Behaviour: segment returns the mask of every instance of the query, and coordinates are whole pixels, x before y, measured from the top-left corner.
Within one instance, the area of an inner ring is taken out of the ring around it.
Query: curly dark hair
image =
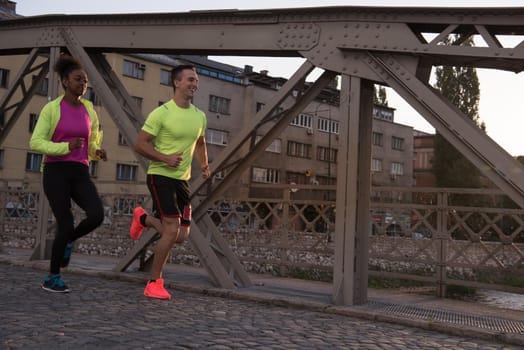
[[[78,59],[66,54],[62,54],[57,61],[54,67],[55,72],[57,72],[60,76],[61,81],[68,76],[72,71],[79,69],[84,69],[83,66]]]

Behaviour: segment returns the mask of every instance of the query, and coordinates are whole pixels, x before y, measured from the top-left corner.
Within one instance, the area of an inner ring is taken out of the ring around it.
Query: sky
[[[408,7],[435,7],[435,0],[344,0],[266,0],[262,1],[254,0],[196,0],[190,1],[168,0],[98,0],[82,1],[60,0],[11,0],[17,2],[17,13],[26,16],[33,16],[49,14],[99,14],[122,13],[183,12],[199,10],[240,9],[238,10],[331,6],[363,6]],[[509,153],[514,156],[524,155],[524,110],[521,98],[524,87],[524,72],[518,73],[484,69],[477,69],[480,83],[480,97],[479,112],[480,120],[486,123],[488,135]],[[267,70],[271,76],[289,78],[304,61],[299,58],[240,57],[228,57],[210,56],[211,59],[241,67],[247,64],[253,66],[255,71]],[[435,129],[391,89],[387,88],[389,106],[395,109],[395,122],[411,126],[418,130],[433,133]],[[519,7],[520,0],[440,0],[437,7]]]

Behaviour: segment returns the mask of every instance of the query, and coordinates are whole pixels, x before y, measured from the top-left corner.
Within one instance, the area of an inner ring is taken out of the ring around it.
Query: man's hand
[[[182,160],[182,156],[183,152],[179,152],[168,155],[166,155],[165,163],[172,167],[176,168],[177,167],[181,164]]]
[[[210,172],[209,165],[205,165],[201,167],[202,176],[205,180],[206,179],[210,176]]]

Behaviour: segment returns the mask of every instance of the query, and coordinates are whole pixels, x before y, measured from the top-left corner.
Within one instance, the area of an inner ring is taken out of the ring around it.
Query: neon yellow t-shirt
[[[192,104],[187,108],[179,108],[174,101],[172,100],[158,107],[149,114],[142,129],[146,132],[154,136],[154,144],[155,150],[163,154],[171,154],[177,152],[183,152],[181,164],[175,168],[169,166],[163,162],[151,161],[147,173],[159,175],[181,180],[189,180],[191,175],[191,165],[196,144],[196,142],[200,136],[204,136],[207,123],[205,113]]]

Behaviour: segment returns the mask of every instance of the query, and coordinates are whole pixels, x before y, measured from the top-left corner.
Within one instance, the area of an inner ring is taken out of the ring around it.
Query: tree
[[[478,108],[480,96],[479,80],[475,68],[471,67],[460,67],[442,66],[436,68],[436,87],[441,93],[446,98],[453,104],[463,113],[485,131],[485,123],[479,124]],[[434,151],[434,155],[432,164],[433,172],[437,180],[437,187],[480,187],[480,173],[476,167],[472,164],[445,139],[438,132],[435,136]],[[462,39],[456,36],[447,40],[446,44],[456,43]],[[463,45],[472,46],[473,42],[470,37],[461,44]]]
[[[388,106],[386,91],[384,86],[379,86],[377,90],[377,85],[374,85],[374,89],[373,102],[374,104],[384,106]]]

